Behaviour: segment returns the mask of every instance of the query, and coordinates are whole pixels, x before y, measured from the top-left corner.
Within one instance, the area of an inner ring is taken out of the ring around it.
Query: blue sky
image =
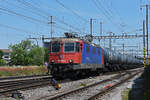
[[[118,35],[123,34],[121,33],[125,32],[129,34],[136,34],[134,33],[142,34],[142,32],[136,30],[138,30],[142,28],[142,21],[145,17],[145,9],[140,10],[140,6],[145,4],[149,4],[149,0],[0,0],[0,28],[1,32],[0,39],[0,48],[8,48],[8,45],[13,44],[19,43],[20,41],[25,39],[29,37],[29,36],[34,37],[41,37],[41,35],[45,35],[46,37],[50,37],[50,26],[48,23],[50,20],[50,16],[53,16],[54,24],[55,22],[54,32],[53,36],[64,36],[63,33],[68,31],[72,32],[76,32],[80,31],[79,35],[82,36],[88,34],[89,34],[89,22],[90,18],[94,18],[93,25],[93,34],[95,35],[99,35],[100,20],[101,21],[103,22],[103,35],[108,35],[107,32],[112,32]],[[142,39],[133,39],[129,40],[117,40],[112,44],[117,45],[122,45],[122,43],[125,43],[125,45],[140,45],[139,49],[140,47],[142,50]],[[32,21],[30,17],[35,18]],[[103,46],[103,42],[102,40],[101,45]],[[107,40],[106,42],[105,40],[106,44],[108,44]],[[19,16],[15,15],[17,13]],[[27,17],[29,18],[24,18]]]

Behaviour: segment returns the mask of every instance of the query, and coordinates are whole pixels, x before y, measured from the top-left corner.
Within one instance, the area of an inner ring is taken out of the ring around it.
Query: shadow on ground
[[[144,73],[139,77],[135,80],[134,81],[134,85],[133,83],[132,88],[130,92],[129,93],[128,100],[150,100],[150,66],[148,66],[144,69]]]

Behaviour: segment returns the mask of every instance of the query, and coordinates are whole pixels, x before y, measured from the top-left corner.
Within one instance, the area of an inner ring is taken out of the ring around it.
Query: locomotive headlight
[[[54,61],[54,60],[52,60],[51,62],[53,65]]]
[[[71,60],[69,60],[70,63],[74,63],[73,62],[72,58]]]

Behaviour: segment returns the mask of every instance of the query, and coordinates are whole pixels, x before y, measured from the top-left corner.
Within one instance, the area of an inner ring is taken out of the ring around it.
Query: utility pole
[[[132,56],[135,56],[133,49],[132,50]]]
[[[100,22],[100,34],[102,37],[102,24],[104,23]]]
[[[105,47],[105,38],[104,40],[104,49]]]
[[[111,42],[111,37],[109,40],[109,49],[111,50],[112,45]]]
[[[93,41],[93,35],[92,28],[93,24],[92,26],[93,22],[94,19],[90,18],[90,39],[91,37],[90,41]]]
[[[90,34],[92,38],[92,20],[94,19],[90,18]]]
[[[102,36],[102,22],[100,22],[100,36]],[[100,38],[99,40],[99,45],[100,43]]]
[[[148,48],[148,9],[149,5],[146,5],[146,28],[147,40],[147,65],[149,65],[149,61]]]
[[[109,48],[111,51],[112,47],[112,42],[110,37],[109,39]],[[109,32],[109,36],[111,37],[112,36],[112,32]]]
[[[141,7],[146,7],[146,35],[147,39],[146,37],[147,42],[146,40],[147,44],[147,50],[146,48],[147,54],[147,65],[149,65],[149,59],[148,50],[149,52],[148,47],[148,13],[149,7],[150,5],[144,5]]]
[[[42,52],[43,64],[44,66],[44,59],[45,55],[44,57],[45,53],[44,47],[45,49],[44,44],[44,35],[42,35],[42,43],[43,47],[42,48]]]
[[[144,67],[146,67],[146,63],[145,52],[145,20],[143,20],[143,48],[144,60]]]
[[[52,39],[53,29],[53,24],[54,24],[53,20],[53,16],[50,16],[50,21],[51,22],[47,23],[51,25],[51,32],[50,30],[51,37]]]
[[[123,57],[124,55],[124,46],[125,48],[124,44],[125,43],[122,44],[123,50]]]

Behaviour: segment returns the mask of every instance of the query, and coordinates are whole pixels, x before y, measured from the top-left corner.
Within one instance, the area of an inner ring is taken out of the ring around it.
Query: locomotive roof
[[[81,42],[82,40],[79,38],[54,38],[50,41],[60,41],[64,42],[71,41],[77,41]]]
[[[84,42],[89,44],[93,46],[100,47],[102,47],[94,43],[90,42],[87,41],[79,38],[70,38],[60,37],[62,38],[58,37],[60,38],[54,38],[50,41],[53,42],[57,41],[60,42],[67,42],[71,41]]]

